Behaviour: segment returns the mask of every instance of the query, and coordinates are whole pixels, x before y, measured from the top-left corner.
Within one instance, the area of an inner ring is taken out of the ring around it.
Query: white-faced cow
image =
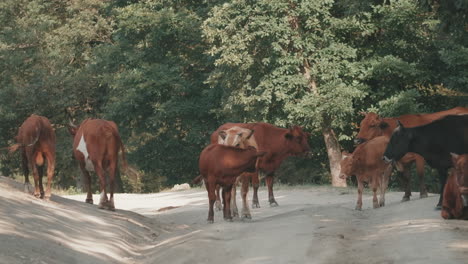
[[[390,137],[392,133],[397,126],[397,119],[406,127],[412,127],[424,125],[445,116],[449,115],[468,114],[468,108],[462,107],[456,107],[445,111],[423,114],[408,114],[397,117],[382,117],[375,113],[363,113],[365,117],[360,123],[360,129],[358,135],[356,136],[355,143],[359,144],[378,136],[386,136]],[[425,161],[420,155],[413,153],[409,153],[399,160],[399,166],[395,167],[402,173],[405,191],[402,201],[406,201],[410,200],[411,193],[410,176],[410,170],[413,163],[416,163],[416,171],[419,178],[420,190],[420,197],[423,198],[427,197],[427,192],[424,180],[424,167]]]
[[[92,197],[90,172],[95,172],[99,178],[101,196],[100,194],[99,208],[104,209],[115,210],[113,195],[115,187],[115,177],[118,167],[118,153],[120,149],[122,153],[122,166],[126,169],[125,149],[120,137],[117,126],[114,122],[101,119],[85,119],[78,127],[71,124],[68,131],[74,136],[73,149],[74,156],[78,162],[86,183],[87,189],[87,197],[85,201],[92,204],[94,199]],[[106,182],[106,172],[109,177],[110,197],[107,199]]]
[[[468,115],[450,115],[434,121],[426,125],[410,128],[406,128],[398,121],[399,125],[394,131],[384,154],[384,159],[388,162],[396,161],[400,159],[408,152],[413,152],[422,156],[429,165],[437,170],[439,174],[441,186],[439,202],[436,208],[440,209],[442,204],[443,192],[447,176],[448,169],[453,166],[450,153],[460,154],[464,154],[468,153]]]
[[[235,126],[225,130],[219,131],[218,136],[218,144],[237,147],[243,149],[250,147],[258,148],[253,135],[255,131],[248,129]],[[235,183],[232,188],[231,193],[231,213],[234,218],[239,216],[236,200],[236,189],[238,183],[241,182],[243,186],[241,193],[243,203],[241,214],[242,218],[251,219],[251,214],[249,208],[247,199],[247,195],[250,179],[253,177],[257,177],[257,183],[258,181],[258,174],[254,173],[244,172],[237,178]],[[218,186],[216,189],[216,202],[215,204],[218,210],[221,210],[221,205],[219,191],[220,187]]]
[[[307,141],[309,134],[303,131],[301,127],[295,126],[289,129],[280,128],[267,123],[226,123],[218,128],[216,131],[211,134],[211,143],[218,142],[218,138],[219,132],[235,126],[249,129],[255,131],[253,137],[258,147],[258,151],[267,153],[257,161],[257,172],[263,175],[266,175],[265,180],[268,187],[269,199],[270,206],[277,206],[278,204],[274,198],[273,189],[273,179],[274,173],[280,166],[283,160],[290,156],[295,156],[304,154],[310,150],[309,145]],[[253,207],[258,207],[258,180],[254,181],[256,177],[252,177],[252,183],[254,191],[253,198]],[[245,188],[243,183],[243,189]]]
[[[15,138],[17,143],[9,147],[10,152],[14,152],[19,149],[21,150],[22,158],[22,163],[25,179],[25,189],[27,189],[29,185],[29,172],[32,171],[35,185],[34,196],[48,199],[51,195],[51,185],[53,180],[55,165],[55,155],[56,139],[54,130],[47,118],[33,114],[25,120],[20,127],[17,135]],[[48,179],[46,192],[44,193],[42,181],[43,175],[43,168],[45,164],[45,160],[47,160],[47,179]]]

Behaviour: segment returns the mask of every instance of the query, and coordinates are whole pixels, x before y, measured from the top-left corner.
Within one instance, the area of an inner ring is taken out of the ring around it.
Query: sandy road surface
[[[468,221],[446,221],[440,218],[440,211],[433,210],[437,196],[400,203],[402,193],[394,192],[386,194],[387,206],[376,210],[371,209],[371,194],[364,195],[363,211],[354,211],[356,196],[355,190],[345,190],[323,187],[280,188],[274,193],[280,206],[272,208],[267,205],[265,191],[259,193],[261,208],[252,209],[252,221],[225,222],[219,212],[215,214],[215,224],[207,224],[207,194],[203,189],[153,194],[118,194],[115,199],[117,212],[104,211],[83,203],[84,195],[70,196],[66,198],[55,196],[48,202],[38,200],[15,189],[18,185],[0,177],[0,263],[235,263],[468,263]],[[168,207],[174,208],[169,210],[157,211]]]

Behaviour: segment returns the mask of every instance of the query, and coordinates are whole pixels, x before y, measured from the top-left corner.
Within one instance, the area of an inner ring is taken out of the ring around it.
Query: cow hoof
[[[239,217],[239,214],[237,209],[234,209],[234,211],[233,209],[231,213],[232,217]]]
[[[270,201],[270,207],[277,207],[278,205],[278,203],[274,200],[272,201]]]
[[[229,222],[233,222],[233,219],[231,218],[224,218],[225,221]]]
[[[207,222],[209,224],[213,224],[214,222],[214,220],[210,219],[212,220],[208,219]]]
[[[355,210],[361,211],[363,209],[361,207],[357,206],[356,205]]]
[[[258,202],[253,202],[252,204],[252,208],[260,208],[259,202],[257,201]]]
[[[379,204],[374,204],[373,207],[375,209],[380,208]]]
[[[242,220],[251,220],[252,218],[250,214],[243,214],[242,216]]]
[[[427,198],[428,196],[428,194],[426,193],[421,193],[420,196],[420,198]]]
[[[380,207],[384,207],[385,206],[385,202],[380,202],[379,205]]]
[[[34,193],[33,195],[37,198],[41,198],[41,194],[39,193]]]
[[[402,198],[401,202],[405,202],[410,201],[410,197],[406,197],[406,196]]]
[[[24,186],[24,192],[27,193],[32,194],[34,193],[34,189],[33,189],[31,184],[27,183],[25,183]]]
[[[439,204],[437,204],[435,208],[435,210],[441,210],[442,208],[443,207]]]
[[[85,202],[91,204],[93,204],[93,199],[86,199]]]

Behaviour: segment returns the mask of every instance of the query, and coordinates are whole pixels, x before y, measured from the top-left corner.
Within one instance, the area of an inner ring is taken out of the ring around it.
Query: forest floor
[[[363,211],[354,210],[357,195],[355,189],[332,188],[328,186],[280,187],[274,191],[279,207],[269,207],[266,192],[262,187],[259,195],[261,208],[251,209],[252,221],[236,219],[232,222],[223,221],[222,212],[215,212],[215,224],[207,224],[206,219],[208,210],[206,190],[199,188],[183,191],[148,194],[115,194],[116,212],[101,210],[96,206],[84,203],[85,195],[58,196],[53,195],[50,201],[43,201],[23,192],[23,184],[0,176],[0,263],[214,263],[429,263],[468,263],[468,221],[452,220],[443,220],[434,208],[439,196],[432,193],[429,198],[419,199],[419,193],[413,193],[412,201],[401,203],[402,192],[389,192],[386,196],[386,207],[372,210],[372,196],[368,192],[363,195]],[[96,194],[94,202],[100,198]]]

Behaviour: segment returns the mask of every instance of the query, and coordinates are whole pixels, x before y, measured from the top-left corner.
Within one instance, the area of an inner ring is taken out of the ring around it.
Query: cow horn
[[[73,122],[71,118],[69,118],[69,124],[71,127],[76,128],[77,127]]]

